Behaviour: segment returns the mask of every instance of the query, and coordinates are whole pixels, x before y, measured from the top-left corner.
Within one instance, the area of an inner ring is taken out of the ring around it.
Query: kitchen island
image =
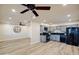
[[[61,38],[63,42],[65,39],[62,38],[64,37],[66,37],[64,33],[42,33],[40,34],[41,38],[41,41],[47,42],[50,41],[61,41]]]
[[[50,36],[50,40],[55,41],[60,41],[60,37],[65,34],[63,33],[51,33]]]

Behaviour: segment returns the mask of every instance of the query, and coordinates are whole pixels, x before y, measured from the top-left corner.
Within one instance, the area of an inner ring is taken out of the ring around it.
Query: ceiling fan
[[[20,26],[24,26],[28,25],[31,21],[26,21],[28,22],[23,21],[25,22],[22,21],[20,22],[19,23]]]
[[[22,22],[20,22],[19,24],[20,26],[24,26],[26,25]]]
[[[21,4],[24,6],[28,8],[29,9],[26,9],[19,13],[21,13],[22,14],[30,10],[33,12],[36,17],[39,16],[37,12],[36,13],[35,9],[38,10],[50,10],[50,6],[35,6],[35,4]]]

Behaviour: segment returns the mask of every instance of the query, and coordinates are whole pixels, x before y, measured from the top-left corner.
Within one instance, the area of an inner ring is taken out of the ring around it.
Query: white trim
[[[5,41],[17,40],[22,39],[31,39],[29,38],[13,38],[11,39],[6,39],[0,40],[0,42]]]
[[[79,24],[79,22],[68,22],[70,23],[66,23],[58,24],[50,24],[52,25],[49,24],[41,23],[41,25],[48,26],[56,26],[67,25]]]

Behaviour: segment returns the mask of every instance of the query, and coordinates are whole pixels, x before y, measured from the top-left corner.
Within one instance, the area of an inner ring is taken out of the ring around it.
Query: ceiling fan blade
[[[40,10],[50,10],[50,6],[39,6],[35,7],[35,9]]]
[[[32,10],[32,12],[33,12],[35,16],[39,16],[35,10]]]
[[[27,4],[26,4],[22,4],[20,5],[27,6]]]
[[[24,13],[30,10],[28,9],[26,9],[23,11],[19,13]]]

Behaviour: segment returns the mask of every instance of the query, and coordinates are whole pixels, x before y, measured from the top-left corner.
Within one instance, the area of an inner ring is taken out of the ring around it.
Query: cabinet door
[[[46,42],[46,35],[41,35],[40,38],[41,42]]]
[[[50,38],[52,41],[60,41],[60,35],[51,35]]]

